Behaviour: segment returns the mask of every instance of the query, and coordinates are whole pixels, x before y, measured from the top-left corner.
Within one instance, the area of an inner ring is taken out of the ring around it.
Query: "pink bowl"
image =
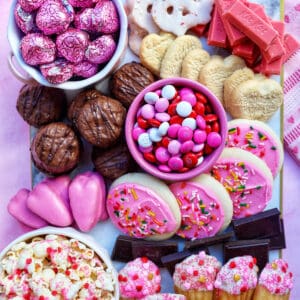
[[[206,87],[199,83],[188,79],[180,78],[170,78],[157,81],[150,85],[141,92],[139,94],[132,103],[127,114],[125,125],[125,132],[127,144],[130,152],[132,156],[141,168],[152,175],[163,180],[170,181],[182,181],[187,180],[201,174],[209,171],[219,157],[225,147],[225,143],[227,132],[227,118],[223,107],[221,103],[212,92],[209,91]],[[222,144],[206,157],[205,155],[204,161],[198,166],[184,173],[174,172],[166,173],[159,170],[156,165],[152,164],[145,160],[132,136],[132,131],[136,122],[136,116],[137,112],[144,100],[144,95],[149,92],[157,90],[169,84],[179,87],[188,87],[205,95],[210,103],[215,114],[219,117],[220,129],[220,134],[222,138]]]

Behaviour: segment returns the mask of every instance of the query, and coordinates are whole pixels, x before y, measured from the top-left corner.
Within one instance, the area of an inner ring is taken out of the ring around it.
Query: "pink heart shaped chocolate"
[[[69,206],[68,202],[68,188],[67,179],[59,177],[58,178],[48,179],[36,185],[32,191],[29,195],[27,201],[28,208],[36,214],[51,224],[62,227],[72,225],[73,219]]]
[[[98,221],[102,221],[108,218],[105,205],[106,190],[104,181],[102,177],[98,173],[92,172],[86,172],[76,176],[71,183],[69,189],[69,193],[70,203],[73,215],[76,222],[80,230],[86,232],[92,229],[96,225]]]
[[[10,200],[7,208],[9,213],[19,221],[24,224],[30,227],[35,228],[40,228],[48,225],[48,223],[37,215],[32,212],[27,206],[27,200],[30,193],[30,191],[24,188],[18,191],[16,195],[13,196]]]

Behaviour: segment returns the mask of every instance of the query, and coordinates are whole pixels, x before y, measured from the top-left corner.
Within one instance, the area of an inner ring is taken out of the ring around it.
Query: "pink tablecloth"
[[[29,131],[27,126],[16,112],[15,105],[19,89],[21,85],[11,74],[7,66],[6,58],[9,52],[9,47],[6,37],[6,28],[8,17],[9,9],[11,1],[2,2],[1,8],[0,31],[0,43],[1,47],[0,56],[0,118],[1,122],[0,135],[0,192],[1,207],[5,207],[8,200],[20,187],[30,187],[31,182],[30,175]],[[300,215],[299,197],[300,169],[292,159],[286,154],[284,165],[284,198],[283,213],[285,224],[288,249],[283,251],[283,255],[288,261],[295,275],[295,287],[293,291],[291,300],[300,300],[300,262],[299,255],[300,235],[300,228],[299,213]],[[3,208],[0,212],[0,250],[8,243],[26,230],[8,214]]]

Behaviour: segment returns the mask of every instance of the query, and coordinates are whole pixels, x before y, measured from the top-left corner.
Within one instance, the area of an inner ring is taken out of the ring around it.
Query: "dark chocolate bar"
[[[199,251],[191,250],[187,250],[179,252],[178,252],[161,257],[161,261],[164,267],[166,267],[172,276],[175,270],[175,266],[176,264],[181,262],[182,261],[186,258],[194,254],[197,254],[198,252]],[[209,254],[209,252],[208,248],[203,248],[202,250]]]
[[[280,233],[276,236],[270,238],[270,242],[269,247],[270,250],[276,250],[285,249],[286,247],[285,233],[284,228],[284,224],[282,219],[280,220],[281,226]]]
[[[235,234],[238,239],[246,239],[246,240],[258,238],[267,238],[277,236],[280,231],[280,211],[276,208],[274,208],[251,216],[235,220],[232,221]]]
[[[139,239],[137,239],[127,236],[123,235],[119,235],[117,239],[114,246],[111,257],[113,261],[114,260],[125,262],[127,262],[133,260],[132,251],[132,242]]]
[[[161,257],[178,251],[178,247],[177,242],[171,241],[157,241],[151,242],[149,241],[140,240],[136,241],[132,241],[132,253],[133,259],[144,256],[148,257],[148,258],[159,266],[162,267],[163,265],[161,261]]]
[[[224,261],[226,262],[230,259],[238,256],[249,255],[250,255],[256,258],[259,269],[261,271],[268,262],[269,258],[268,256],[269,246],[269,240],[267,239],[259,239],[255,240],[245,240],[230,242],[225,244],[224,247]]]
[[[233,231],[231,231],[229,232],[220,234],[213,237],[203,238],[198,240],[190,241],[186,241],[185,244],[184,250],[197,249],[203,249],[203,247],[206,247],[223,243],[230,241],[233,237],[234,235]]]

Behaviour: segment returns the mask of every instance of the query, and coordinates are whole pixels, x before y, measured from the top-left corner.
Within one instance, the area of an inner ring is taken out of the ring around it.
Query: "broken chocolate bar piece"
[[[257,260],[257,267],[258,265],[260,271],[263,269],[268,262],[269,240],[267,239],[261,239],[259,240],[245,240],[230,242],[225,244],[224,247],[224,261],[226,262],[230,259],[238,256],[249,255],[254,256]]]
[[[120,261],[124,262],[127,262],[133,260],[132,251],[132,241],[139,240],[128,236],[120,235],[117,239],[114,246],[111,257],[113,261],[114,260]]]
[[[184,250],[199,249],[203,249],[203,247],[206,247],[223,243],[230,241],[233,237],[234,235],[233,231],[225,233],[224,233],[217,235],[213,237],[203,238],[198,240],[190,241],[186,241],[185,244]]]
[[[132,255],[133,259],[140,257],[146,256],[147,257],[161,268],[163,265],[160,258],[167,255],[178,251],[178,247],[177,242],[173,241],[157,241],[153,242],[149,241],[139,240],[137,241],[133,241],[132,244]]]
[[[232,221],[235,234],[238,239],[248,239],[272,237],[277,235],[280,231],[280,211],[276,208],[275,208],[251,216],[235,220]]]
[[[276,236],[270,238],[270,242],[269,247],[270,250],[277,250],[284,249],[286,248],[286,244],[284,228],[284,224],[282,219],[280,220],[281,226],[280,233]]]
[[[163,265],[163,266],[167,268],[171,276],[172,276],[175,270],[175,266],[176,264],[181,262],[182,261],[186,258],[194,254],[196,254],[200,251],[190,250],[186,250],[184,251],[178,252],[161,257],[161,261]],[[206,252],[206,254],[209,254],[209,252],[208,248],[205,248],[204,246],[204,248],[200,250],[201,252],[201,250]]]

